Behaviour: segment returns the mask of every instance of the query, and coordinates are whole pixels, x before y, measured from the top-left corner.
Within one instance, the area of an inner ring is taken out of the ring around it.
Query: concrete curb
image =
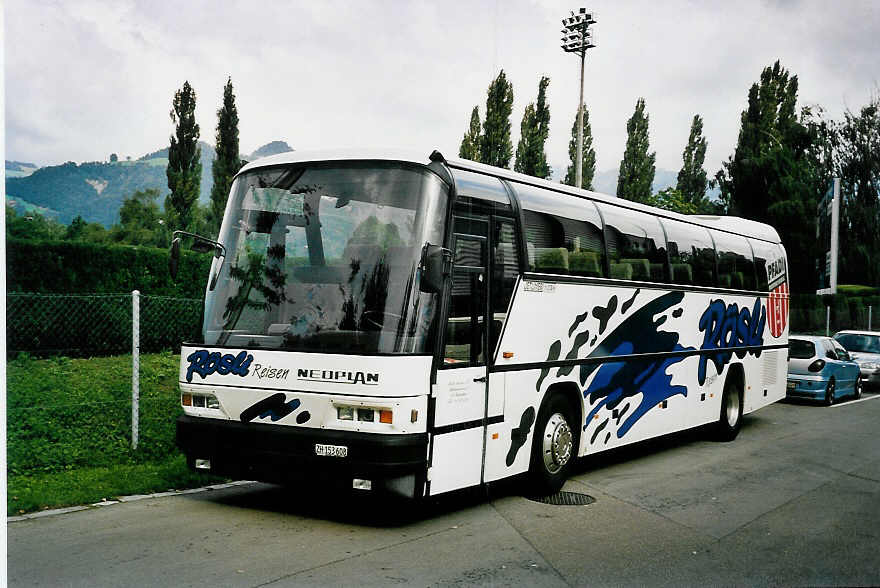
[[[34,512],[18,516],[7,517],[7,523],[16,522],[53,516],[119,504],[142,500],[199,493],[209,491],[248,485],[257,483],[253,481],[241,480],[222,484],[215,484],[203,487],[191,489],[169,491],[142,495],[134,495],[119,497],[113,500],[106,500],[88,505],[75,506]]]

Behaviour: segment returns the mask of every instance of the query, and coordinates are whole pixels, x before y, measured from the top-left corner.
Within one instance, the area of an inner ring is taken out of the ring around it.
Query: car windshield
[[[228,252],[225,261],[215,260],[211,273],[219,272],[216,288],[206,295],[204,334],[208,345],[348,353],[429,353],[437,296],[420,292],[418,265],[424,243],[442,244],[448,188],[438,176],[425,168],[400,164],[350,163],[330,165],[296,165],[259,169],[241,175],[234,181],[220,237]]]
[[[790,353],[790,357],[796,359],[808,359],[815,356],[815,345],[812,341],[800,339],[792,339],[789,340]]]
[[[849,333],[835,335],[835,338],[847,351],[852,352],[871,353],[880,354],[880,335],[855,334]]]

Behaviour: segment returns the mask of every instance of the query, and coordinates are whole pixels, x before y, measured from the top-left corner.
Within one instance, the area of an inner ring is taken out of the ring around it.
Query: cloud
[[[456,153],[474,105],[485,115],[486,88],[502,66],[515,87],[511,125],[516,143],[524,107],[536,98],[539,76],[550,75],[551,126],[547,149],[551,164],[566,167],[568,142],[578,96],[578,60],[559,49],[559,28],[570,3],[558,1],[412,2],[192,2],[92,1],[71,3],[9,0],[6,23],[6,157],[43,163],[105,159],[111,151],[135,157],[167,144],[173,128],[168,114],[174,92],[188,79],[198,93],[197,114],[202,139],[212,143],[224,82],[231,75],[237,97],[242,151],[246,153],[273,139],[287,140],[296,149],[354,146],[393,146]],[[651,143],[660,167],[678,169],[693,114],[702,114],[708,139],[707,169],[713,174],[733,150],[749,86],[757,80],[762,68],[778,60],[800,79],[800,103],[820,103],[837,117],[845,107],[858,108],[878,85],[880,22],[873,2],[848,2],[835,6],[815,1],[730,3],[674,2],[617,2],[598,0],[597,48],[587,54],[585,96],[590,111],[599,169],[617,169],[626,140],[625,125],[639,96],[646,99],[651,125]]]

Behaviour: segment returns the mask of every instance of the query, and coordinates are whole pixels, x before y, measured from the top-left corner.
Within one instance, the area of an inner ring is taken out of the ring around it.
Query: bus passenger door
[[[432,387],[433,427],[429,493],[433,495],[482,483],[482,478],[487,398],[487,357],[488,353],[487,310],[487,238],[482,236],[455,234],[453,243],[454,259],[451,290],[443,351],[443,364],[437,372],[436,384]]]

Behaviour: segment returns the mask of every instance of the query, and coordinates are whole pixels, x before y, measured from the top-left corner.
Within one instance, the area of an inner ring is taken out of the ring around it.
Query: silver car
[[[865,331],[845,330],[835,334],[834,339],[842,345],[850,354],[852,358],[859,364],[864,386],[880,387],[880,331]]]

